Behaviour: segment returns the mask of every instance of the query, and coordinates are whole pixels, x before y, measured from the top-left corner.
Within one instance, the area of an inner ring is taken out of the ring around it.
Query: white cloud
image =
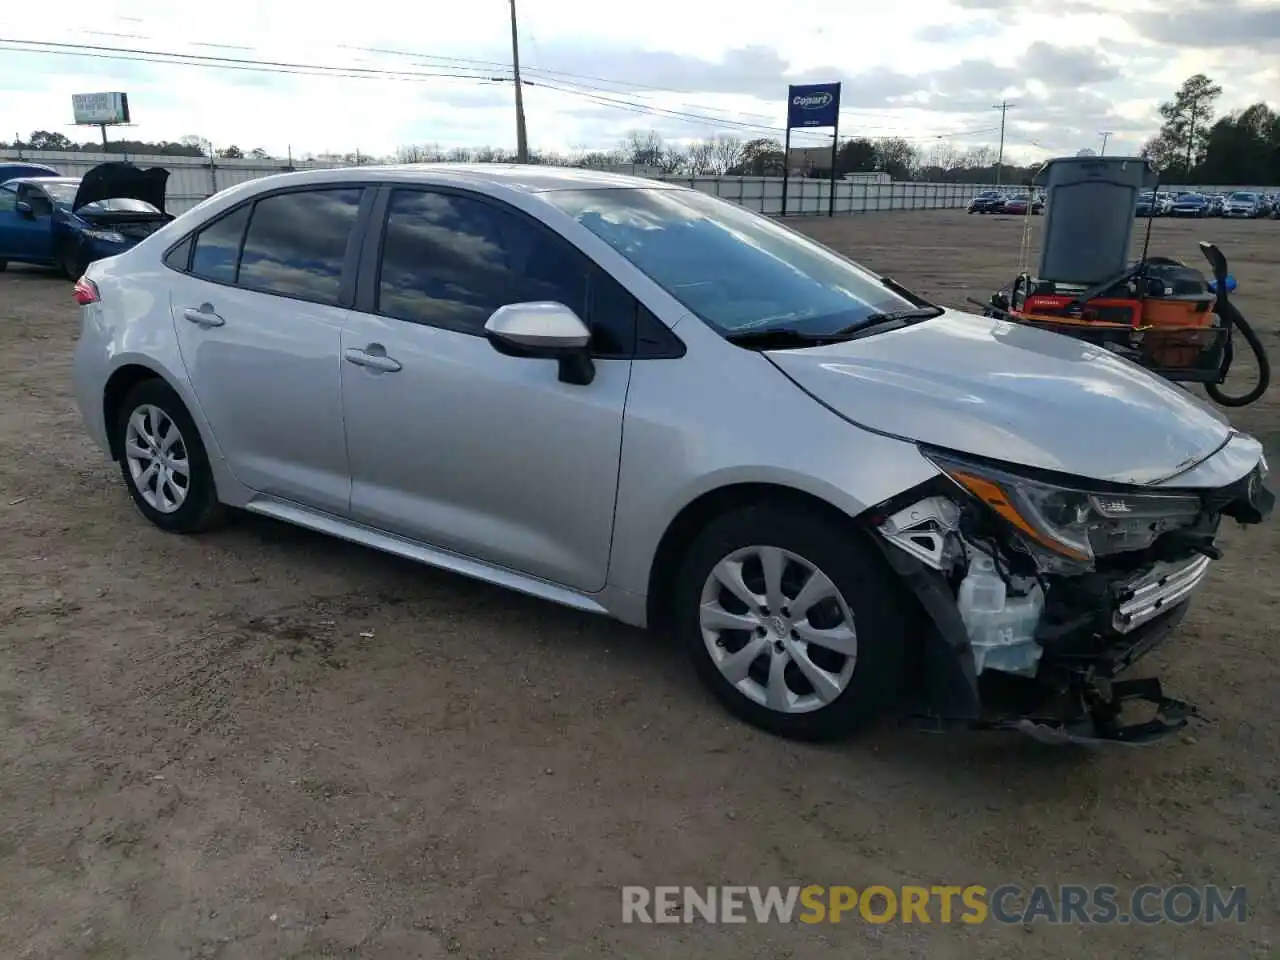
[[[843,79],[842,135],[905,136],[924,146],[946,140],[960,147],[995,141],[998,116],[990,106],[1006,94],[1019,103],[1009,114],[1007,153],[1015,158],[1092,146],[1100,129],[1115,132],[1109,150],[1135,150],[1154,125],[1155,108],[1190,72],[1207,71],[1224,85],[1223,111],[1263,98],[1280,99],[1280,71],[1264,65],[1240,77],[1240,52],[1252,42],[1260,52],[1280,48],[1274,8],[1217,0],[1192,3],[1172,19],[1130,0],[920,0],[910,5],[833,4],[822,10],[679,0],[657,0],[619,11],[583,0],[522,0],[521,24],[529,134],[533,146],[559,150],[613,146],[628,129],[651,126],[676,139],[729,131],[745,138],[782,131],[786,82]],[[68,0],[53,18],[0,12],[0,38],[227,58],[222,68],[0,50],[6,64],[0,83],[8,125],[0,139],[42,128],[89,140],[96,134],[70,126],[71,93],[126,89],[137,125],[126,135],[142,140],[175,140],[190,133],[246,150],[389,153],[403,143],[434,143],[444,146],[513,146],[512,86],[504,81],[510,53],[507,4],[400,3],[395,0],[363,0],[355,17],[349,7],[313,5],[300,17],[296,7],[235,0],[198,8],[153,0]],[[348,71],[346,77],[246,70],[235,59],[321,65]],[[1246,19],[1253,33],[1204,29],[1221,17]],[[818,142],[814,135],[796,134],[794,143]]]

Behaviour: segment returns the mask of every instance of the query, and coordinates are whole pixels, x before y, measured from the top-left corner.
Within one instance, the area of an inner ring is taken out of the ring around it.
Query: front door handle
[[[346,361],[361,366],[383,372],[396,372],[402,369],[402,365],[396,360],[386,355],[384,349],[379,344],[370,344],[367,349],[350,348],[346,350],[344,354]]]
[[[197,308],[187,308],[182,312],[185,320],[205,328],[218,327],[224,324],[225,320],[215,312],[211,304],[206,303]]]

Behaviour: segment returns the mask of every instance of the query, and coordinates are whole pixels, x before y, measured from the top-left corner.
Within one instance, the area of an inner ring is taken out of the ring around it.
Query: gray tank
[[[1038,280],[1061,284],[1087,286],[1100,283],[1122,272],[1131,260],[1129,252],[1139,194],[1155,186],[1158,176],[1147,160],[1139,157],[1074,156],[1051,159],[1035,178],[1045,187],[1046,211]]]

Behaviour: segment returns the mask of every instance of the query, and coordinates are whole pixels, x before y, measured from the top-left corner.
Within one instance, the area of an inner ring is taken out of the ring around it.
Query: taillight
[[[98,302],[100,298],[99,290],[94,282],[82,276],[77,281],[74,288],[73,295],[77,304],[83,306]]]

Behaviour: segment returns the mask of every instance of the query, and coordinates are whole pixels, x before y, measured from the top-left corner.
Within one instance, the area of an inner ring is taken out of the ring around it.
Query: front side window
[[[26,185],[19,188],[18,199],[27,202],[30,206],[34,215],[38,217],[48,216],[52,213],[53,205],[48,195],[35,186]]]
[[[388,206],[374,310],[385,316],[479,335],[491,314],[501,306],[522,302],[553,301],[568,306],[591,327],[594,353],[611,357],[631,352],[636,311],[636,301],[568,242],[514,212],[474,197],[405,189],[392,192]]]
[[[355,187],[292,192],[269,196],[255,202],[245,236],[236,279],[237,284],[248,289],[337,305],[348,243],[357,220],[363,188]]]
[[[695,315],[724,335],[784,328],[817,335],[845,330],[875,313],[910,310],[918,306],[890,291],[877,277],[823,247],[746,208],[694,191],[662,188],[617,188],[543,193],[542,197],[557,206],[615,249]]]
[[[0,187],[0,212],[11,212],[15,209],[17,198],[17,194],[16,187],[6,184]]]

